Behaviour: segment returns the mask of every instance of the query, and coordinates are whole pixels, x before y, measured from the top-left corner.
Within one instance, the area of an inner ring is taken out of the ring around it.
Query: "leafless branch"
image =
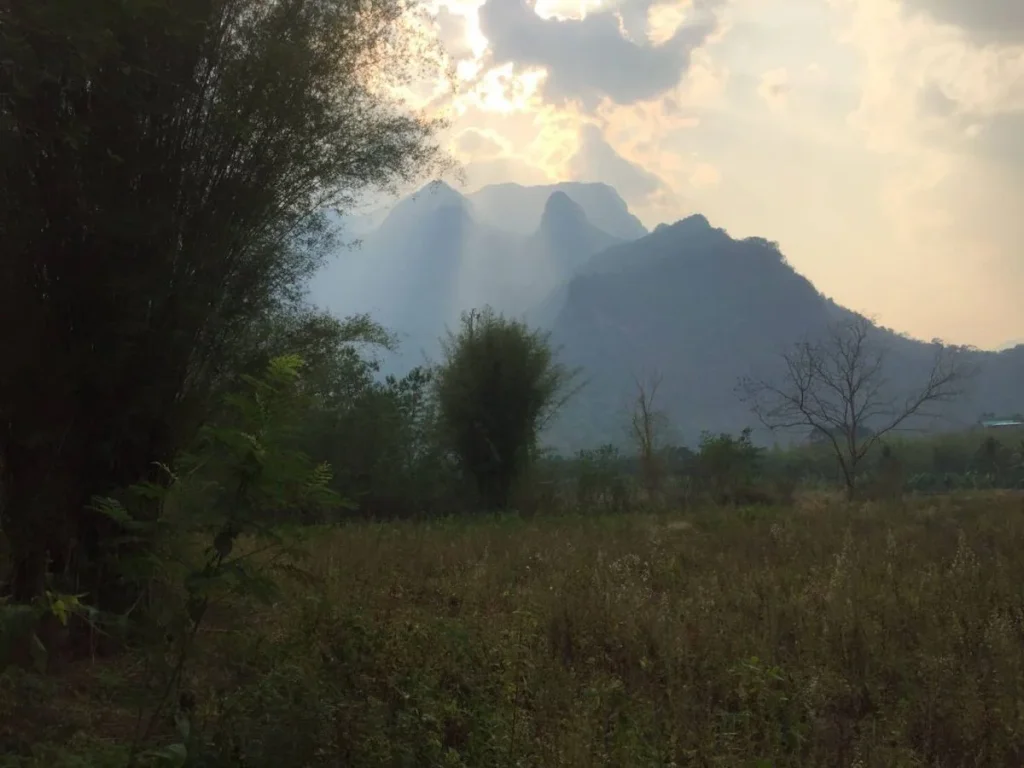
[[[659,444],[668,418],[654,406],[662,380],[660,372],[653,372],[644,380],[634,375],[635,396],[630,416],[630,426],[632,438],[637,447],[643,475],[649,491],[656,491],[660,481],[660,471],[658,458]]]
[[[823,437],[834,451],[851,496],[855,490],[858,465],[885,436],[903,427],[912,420],[929,418],[938,414],[930,407],[950,402],[961,396],[973,372],[963,364],[959,349],[935,342],[935,356],[924,382],[901,396],[894,393],[894,388],[887,376],[888,349],[876,340],[874,327],[869,320],[859,317],[832,326],[820,340],[800,342],[782,356],[783,371],[777,382],[753,378],[740,380],[740,393],[760,422],[772,431],[804,428]]]

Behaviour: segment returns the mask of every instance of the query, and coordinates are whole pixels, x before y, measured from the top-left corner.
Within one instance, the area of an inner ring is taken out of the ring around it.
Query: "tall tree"
[[[153,461],[168,460],[191,434],[226,353],[255,319],[297,299],[303,281],[318,266],[330,239],[322,212],[328,206],[345,208],[361,191],[412,179],[444,161],[432,139],[438,124],[403,111],[386,86],[419,60],[405,24],[412,0],[94,0],[0,2],[0,365],[0,455],[3,529],[16,556],[11,588],[18,599],[30,599],[42,590],[48,558],[60,569],[94,562],[105,535],[102,520],[84,511],[91,496],[145,478]],[[85,587],[102,603],[104,580],[97,577]]]
[[[936,342],[933,362],[919,385],[900,394],[892,385],[886,371],[887,349],[869,319],[858,317],[832,325],[821,340],[799,342],[783,356],[783,373],[778,380],[747,378],[740,382],[740,393],[763,425],[773,430],[809,429],[833,449],[849,498],[856,495],[860,464],[881,438],[915,420],[937,416],[933,406],[952,401],[959,396],[973,371],[962,362],[959,349]]]
[[[556,362],[546,334],[530,329],[522,322],[507,319],[487,308],[463,314],[460,332],[450,333],[443,345],[444,359],[437,376],[438,407],[443,432],[463,469],[476,483],[484,502],[493,510],[507,507],[514,484],[530,461],[542,427],[571,393],[568,388],[576,374]]]

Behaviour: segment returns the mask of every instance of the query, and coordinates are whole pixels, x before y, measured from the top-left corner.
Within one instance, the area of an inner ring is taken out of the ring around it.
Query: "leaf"
[[[167,496],[167,488],[158,484],[150,482],[144,482],[132,486],[130,490],[139,497],[146,500],[158,501]]]
[[[179,711],[175,713],[175,725],[178,732],[184,741],[188,741],[190,734],[190,722],[187,716],[183,712]]]
[[[62,626],[66,626],[68,613],[66,604],[61,598],[57,598],[51,605],[51,610]]]
[[[48,662],[48,652],[38,635],[33,632],[30,638],[30,652],[38,674],[45,674]]]
[[[180,768],[187,762],[188,756],[187,750],[184,744],[177,743],[158,749],[150,750],[142,754],[142,757],[156,760],[165,765]]]
[[[93,502],[89,508],[93,511],[97,512],[122,525],[126,526],[133,522],[130,514],[118,500],[107,497],[94,497]]]

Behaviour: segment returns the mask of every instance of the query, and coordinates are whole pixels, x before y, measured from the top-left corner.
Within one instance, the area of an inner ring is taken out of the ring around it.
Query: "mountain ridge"
[[[594,225],[584,208],[570,193],[556,188],[548,193],[533,230],[525,235],[484,221],[470,199],[443,182],[436,182],[399,201],[376,229],[363,236],[360,249],[339,254],[309,283],[312,302],[342,315],[368,311],[381,323],[396,330],[419,363],[422,355],[437,356],[440,336],[457,322],[461,311],[489,303],[497,311],[528,318],[533,323],[550,324],[559,307],[549,299],[591,255],[621,240]],[[389,357],[388,372],[401,372],[403,354]],[[573,190],[588,189],[594,185],[579,185]],[[532,206],[537,189],[529,191]]]
[[[635,239],[647,235],[647,230],[637,217],[630,212],[625,201],[613,187],[602,183],[588,182],[562,182],[553,184],[529,186],[512,183],[486,185],[467,196],[481,220],[522,234],[534,232],[545,207],[552,193],[562,192],[583,210],[592,224],[621,240]]]
[[[565,451],[623,438],[627,407],[637,378],[654,369],[663,373],[662,404],[681,439],[692,444],[703,430],[735,432],[753,424],[752,416],[733,393],[738,378],[779,365],[780,353],[805,336],[822,330],[830,323],[859,315],[828,298],[790,265],[777,244],[762,237],[735,238],[697,213],[628,240],[597,226],[578,196],[595,185],[499,186],[489,205],[502,204],[520,229],[533,216],[536,224],[528,233],[494,225],[471,198],[446,185],[399,202],[380,226],[364,238],[364,251],[318,275],[317,302],[342,315],[366,310],[405,339],[404,350],[384,367],[395,374],[439,353],[438,337],[455,324],[461,311],[486,304],[549,331],[566,364],[585,369],[591,384],[572,400],[545,438]],[[971,352],[983,370],[974,393],[949,413],[949,425],[970,425],[981,412],[1023,411],[1024,350],[1023,346],[1002,352]],[[930,343],[876,327],[876,337],[893,347],[893,384],[911,386],[931,357]],[[607,202],[622,199],[597,186]],[[341,266],[360,263],[362,272]],[[514,195],[523,194],[520,209]]]
[[[649,236],[598,252],[566,288],[566,300],[551,333],[568,365],[585,369],[591,381],[554,424],[549,438],[561,449],[572,450],[623,435],[637,381],[656,369],[663,378],[659,402],[681,440],[693,445],[704,430],[735,433],[750,426],[764,443],[777,437],[758,430],[754,419],[734,391],[742,376],[780,374],[781,354],[795,343],[823,332],[834,322],[863,316],[830,300],[790,265],[776,244],[759,236],[736,240],[698,214],[654,230]],[[1024,403],[1024,393],[1013,382],[1024,381],[1024,349],[999,353],[968,349],[965,361],[979,367],[979,376],[966,396],[943,413],[943,426],[951,428],[972,425],[981,411],[1018,412]],[[886,374],[894,391],[910,391],[926,377],[934,350],[933,344],[873,324],[872,338],[893,350]]]

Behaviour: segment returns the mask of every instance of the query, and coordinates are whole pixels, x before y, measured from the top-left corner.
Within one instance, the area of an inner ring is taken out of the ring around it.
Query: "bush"
[[[514,485],[535,455],[539,430],[561,404],[574,374],[555,361],[546,335],[486,310],[464,314],[460,332],[450,334],[444,346],[444,360],[438,372],[437,387],[439,413],[442,435],[466,475],[475,482],[483,503],[492,510],[507,508]]]

